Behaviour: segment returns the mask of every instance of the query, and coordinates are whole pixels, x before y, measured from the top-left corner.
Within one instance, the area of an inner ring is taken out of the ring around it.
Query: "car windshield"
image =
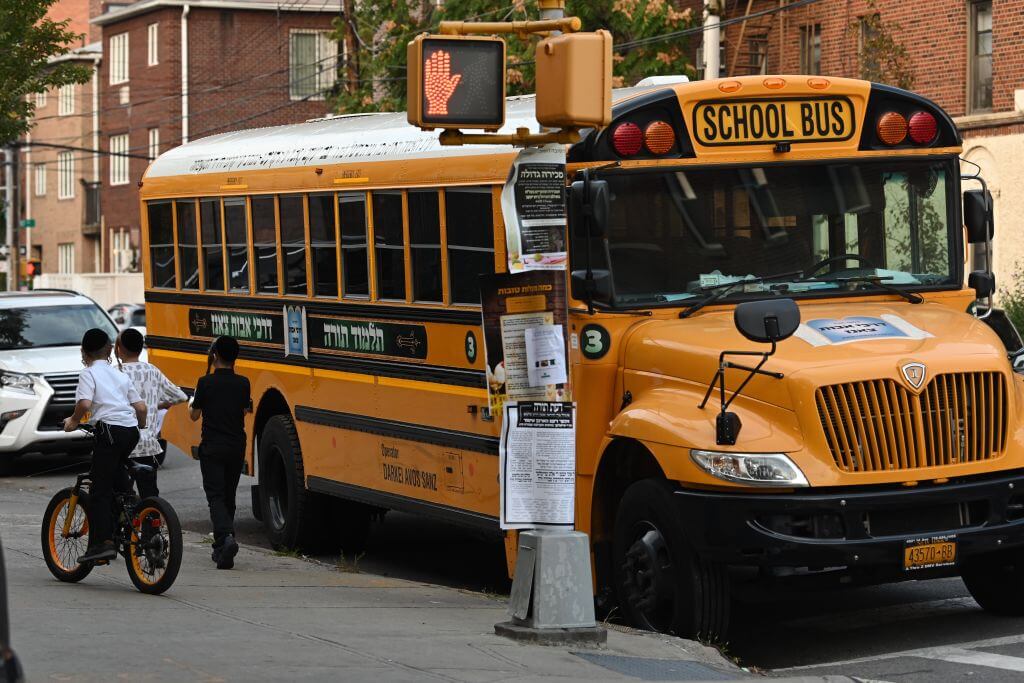
[[[876,284],[912,289],[956,285],[958,263],[951,255],[954,244],[954,175],[950,161],[889,161],[729,168],[606,172],[601,177],[609,182],[611,201],[606,240],[592,240],[591,265],[597,275],[608,274],[611,301],[620,306],[691,304],[716,292],[715,287],[752,278],[791,273],[788,277],[736,286],[727,296],[767,292],[795,295],[863,290],[880,291]],[[585,245],[578,240],[573,249],[573,271],[585,269]]]
[[[112,340],[116,337],[117,331],[102,310],[94,305],[71,305],[0,309],[0,350],[9,350],[63,346],[79,346],[86,330],[96,327],[106,330]]]

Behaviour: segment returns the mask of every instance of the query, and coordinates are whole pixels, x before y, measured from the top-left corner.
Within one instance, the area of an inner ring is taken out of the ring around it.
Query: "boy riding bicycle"
[[[85,369],[80,373],[74,413],[64,421],[64,430],[69,433],[77,429],[87,414],[95,428],[95,441],[91,471],[92,486],[88,512],[90,525],[89,546],[85,554],[78,558],[80,563],[101,561],[115,559],[113,503],[114,487],[129,456],[139,440],[139,428],[146,425],[147,407],[129,377],[110,365],[109,360],[113,345],[106,332],[98,328],[92,328],[85,333],[82,340],[82,358]]]

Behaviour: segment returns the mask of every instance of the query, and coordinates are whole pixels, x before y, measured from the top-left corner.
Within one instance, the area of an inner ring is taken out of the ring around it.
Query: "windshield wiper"
[[[734,287],[750,284],[754,284],[777,280],[784,280],[804,275],[800,270],[783,273],[749,278],[702,288],[706,292],[712,292],[708,297],[690,306],[679,313],[679,318],[686,318],[729,294]]]
[[[924,297],[915,292],[909,292],[886,283],[894,278],[875,275],[874,276],[851,276],[831,278],[827,280],[821,280],[826,282],[831,281],[845,283],[861,283],[870,284],[888,292],[895,294],[905,299],[912,304],[920,304],[925,301]]]

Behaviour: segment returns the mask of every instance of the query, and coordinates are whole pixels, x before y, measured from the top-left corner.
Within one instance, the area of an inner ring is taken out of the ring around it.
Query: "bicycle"
[[[136,475],[154,468],[130,460],[123,472],[127,487],[115,487],[114,496],[115,528],[114,541],[117,552],[124,557],[129,577],[141,593],[159,595],[170,588],[179,573],[183,550],[181,525],[175,510],[166,500],[155,496],[140,500],[134,491]],[[89,534],[88,507],[90,481],[89,474],[78,474],[74,486],[59,490],[50,500],[45,512],[41,530],[42,550],[47,567],[53,576],[62,582],[78,582],[86,578],[95,566],[108,565],[110,560],[79,563],[78,558],[87,551]]]

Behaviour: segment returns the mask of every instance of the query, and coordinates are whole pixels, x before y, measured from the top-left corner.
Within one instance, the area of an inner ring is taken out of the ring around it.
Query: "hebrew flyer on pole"
[[[572,401],[572,394],[566,342],[567,306],[564,271],[532,271],[516,275],[505,273],[481,276],[481,288],[484,340],[489,406],[492,414],[500,415],[505,401]]]
[[[500,453],[501,490],[500,525],[502,529],[518,529],[544,527],[572,527],[574,523],[575,477],[575,404],[567,402],[524,402],[505,404]]]
[[[505,225],[509,273],[515,273],[534,270],[565,270],[567,261],[566,242],[566,161],[564,147],[560,145],[547,145],[543,147],[523,149],[517,156],[501,194],[501,204]]]

